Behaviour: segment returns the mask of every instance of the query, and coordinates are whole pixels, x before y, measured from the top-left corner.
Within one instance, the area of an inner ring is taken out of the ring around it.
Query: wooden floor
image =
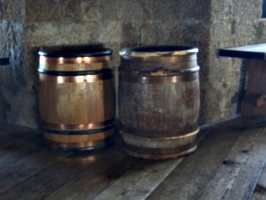
[[[94,151],[78,153],[51,150],[45,146],[40,132],[22,127],[0,124],[0,199],[6,200],[31,199],[47,199],[51,200],[70,199],[80,200],[85,199],[101,199],[113,200],[120,199],[131,200],[150,199],[183,200],[187,199],[191,200],[198,199],[207,200],[226,199],[230,200],[261,199],[266,199],[266,169],[264,170],[266,158],[266,120],[255,118],[251,119],[243,118],[238,118],[211,125],[202,126],[198,138],[198,149],[194,153],[182,158],[162,161],[146,160],[128,156],[121,151],[118,137],[114,145],[110,147]]]

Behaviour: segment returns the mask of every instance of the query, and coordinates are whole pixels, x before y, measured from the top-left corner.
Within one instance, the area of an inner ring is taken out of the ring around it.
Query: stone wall
[[[104,44],[105,47],[113,49],[114,66],[119,67],[119,50],[125,47],[147,45],[179,45],[194,46],[199,48],[198,60],[201,67],[200,77],[201,83],[201,101],[200,124],[213,122],[236,114],[239,96],[241,75],[241,60],[226,58],[219,58],[215,53],[216,49],[223,47],[250,44],[264,41],[265,25],[259,18],[261,14],[261,0],[255,2],[248,0],[244,2],[235,0],[150,0],[99,0],[95,1],[89,0],[0,0],[0,21],[1,41],[0,56],[9,56],[11,60],[10,66],[0,69],[0,99],[4,102],[0,106],[0,121],[34,127],[38,127],[38,101],[37,97],[38,87],[37,73],[38,61],[37,51],[41,46],[83,44]]]
[[[35,110],[36,100],[36,92],[33,92],[31,87],[28,83],[32,80],[28,79],[26,54],[25,35],[25,0],[1,0],[0,3],[0,45],[0,57],[10,57],[10,65],[6,66],[0,66],[0,112],[1,122],[7,122],[29,126],[32,126],[36,124],[36,120],[37,114]]]
[[[265,32],[266,34],[266,21],[261,19],[262,11],[262,0],[253,1],[251,0],[242,1],[236,0],[221,0],[217,1],[213,0],[211,4],[210,42],[208,53],[208,58],[207,65],[203,67],[206,68],[206,73],[202,74],[203,79],[201,79],[202,83],[202,99],[201,104],[202,112],[201,114],[203,122],[211,122],[232,116],[239,112],[239,104],[245,88],[245,63],[240,59],[220,57],[216,55],[216,50],[220,48],[227,47],[242,46],[251,44],[262,43],[266,41]]]

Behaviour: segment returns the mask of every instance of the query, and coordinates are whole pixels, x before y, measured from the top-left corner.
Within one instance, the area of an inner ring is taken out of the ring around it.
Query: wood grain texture
[[[120,81],[119,90],[120,122],[122,126],[131,127],[140,131],[150,130],[151,131],[171,131],[180,128],[190,126],[197,124],[199,104],[199,91],[198,80],[188,82],[173,83],[151,84],[143,84]],[[166,137],[169,135],[162,135],[162,137]]]
[[[264,168],[261,175],[259,180],[257,184],[253,194],[252,196],[252,200],[262,200],[266,199],[266,167],[264,167]]]
[[[0,145],[2,148],[5,143],[5,148],[1,149],[0,154],[1,157],[0,162],[0,193],[4,192],[27,179],[29,177],[52,165],[56,162],[71,153],[53,152],[49,151],[43,144],[43,140],[39,131],[34,131],[23,127],[13,126],[9,128],[2,126],[1,125],[1,129],[7,131],[5,132],[0,131]]]
[[[0,157],[4,159],[0,159],[0,169],[4,169],[9,167],[9,165],[10,165],[17,162],[25,157],[29,156],[29,155],[43,147],[43,142],[39,131],[28,131],[24,132],[23,131],[19,132],[14,132],[0,133],[0,146],[2,147],[0,153]],[[11,154],[12,156],[9,155]]]
[[[134,200],[145,199],[172,171],[181,161],[182,163],[183,157],[178,159],[169,160],[160,162],[156,161],[146,160],[141,162],[129,172],[119,179],[114,181],[112,185],[106,188],[104,191],[94,198],[95,200],[116,199],[130,199]]]
[[[29,177],[21,183],[15,186],[10,190],[8,190],[0,194],[0,199],[42,199],[50,195],[54,191],[61,187],[73,179],[79,174],[90,169],[93,165],[97,164],[100,160],[104,159],[108,154],[106,150],[105,151],[90,153],[92,152],[86,152],[82,154],[78,155],[73,154],[57,162],[51,167],[49,167],[34,175]]]
[[[19,131],[20,130],[14,131],[13,132],[9,129],[5,129],[5,131],[0,130],[0,150],[3,149],[7,148],[7,147],[11,146],[15,143],[21,140],[21,137],[26,137],[24,138],[31,137],[32,137],[32,132],[30,131]],[[20,136],[18,135],[18,131],[20,134]]]
[[[53,165],[57,162],[61,160],[65,157],[71,154],[71,152],[54,152],[50,150],[50,151],[45,148],[41,148],[33,151],[20,159],[16,157],[16,161],[11,164],[9,162],[8,167],[0,169],[0,193],[4,192],[10,189],[11,189],[20,183],[40,172]],[[19,152],[19,154],[26,153],[24,152]],[[13,152],[9,152],[9,157],[10,155]]]
[[[82,71],[95,70],[99,70],[109,68],[113,67],[112,66],[110,62],[99,62],[87,64],[81,63],[70,63],[66,64],[58,63],[51,61],[48,63],[43,63],[39,64],[39,68],[42,69],[50,71]]]
[[[86,149],[99,146],[105,144],[105,138],[97,139],[103,135],[109,137],[112,130],[107,133],[104,129],[108,128],[110,130],[110,126],[114,126],[115,118],[115,111],[114,86],[113,75],[109,60],[112,58],[110,56],[96,57],[58,58],[47,58],[40,55],[39,72],[39,107],[42,126],[45,132],[44,136],[50,146],[54,148],[75,149]],[[98,132],[98,135],[91,135],[90,132]],[[82,72],[82,75],[78,75],[77,72]],[[104,68],[109,68],[103,71]],[[94,73],[94,76],[89,74]],[[108,76],[103,75],[108,74]]]
[[[262,60],[247,60],[247,82],[245,98],[242,102],[241,107],[241,115],[250,117],[253,116],[266,116],[266,104],[259,106],[257,106],[257,101],[261,96],[262,95],[266,94],[266,61]]]
[[[265,156],[266,146],[265,142],[266,138],[266,128],[261,128],[256,130],[246,130],[236,144],[232,149],[220,168],[206,189],[201,196],[200,199],[250,199],[260,175],[265,165]]]
[[[196,134],[187,139],[193,146],[189,146],[185,149],[178,149],[170,154],[163,149],[167,149],[171,137],[173,138],[171,148],[174,144],[175,149],[176,147],[187,145],[188,141],[181,142],[182,139],[175,141],[174,137],[181,136],[188,137],[189,134],[196,132],[198,128],[197,124],[198,120],[199,104],[199,83],[198,79],[190,81],[170,83],[160,82],[152,84],[139,83],[135,82],[129,82],[120,78],[119,87],[119,111],[121,132],[123,135],[124,142],[132,146],[133,141],[129,143],[129,141],[134,139],[129,137],[127,135],[135,135],[135,140],[139,140],[138,144],[134,143],[136,153],[133,148],[130,149],[125,145],[126,152],[134,152],[129,154],[145,158],[162,159],[184,155],[185,152],[189,153],[188,149],[195,149]],[[162,141],[160,144],[161,151],[147,152],[144,149],[141,156],[140,148],[157,148],[157,144],[155,140],[159,139],[160,137]],[[167,157],[159,154],[169,154]],[[119,72],[121,77],[123,72]],[[131,74],[127,74],[127,76],[132,76]],[[150,140],[145,143],[149,138]]]
[[[212,129],[200,142],[196,151],[192,154],[185,158],[181,164],[177,166],[169,176],[151,193],[147,199],[163,199],[168,200],[173,199],[182,199],[193,200],[198,198],[204,190],[209,181],[210,181],[228,153],[228,152],[233,146],[242,133],[237,130],[233,131],[224,126],[224,128],[218,127],[212,127]]]
[[[41,81],[39,87],[39,99],[40,113],[42,121],[50,123],[59,124],[75,125],[78,124],[85,124],[101,122],[114,118],[114,90],[113,79],[99,81],[91,83],[86,82],[78,83],[61,83],[45,82]]]
[[[46,199],[50,200],[57,199],[165,199],[210,200],[214,199],[236,199],[246,200],[251,199],[251,194],[253,199],[265,199],[265,173],[261,173],[265,165],[265,152],[266,148],[265,139],[265,121],[255,120],[248,121],[249,118],[240,118],[209,125],[202,126],[197,138],[198,148],[195,152],[182,158],[163,161],[146,160],[129,156],[123,153],[120,147],[118,134],[114,146],[93,151],[76,153],[70,152],[53,151],[43,146],[41,134],[31,130],[13,131],[4,127],[0,133],[0,145],[7,144],[0,152],[0,199],[26,199]]]
[[[120,151],[115,150],[111,152],[103,159],[98,162],[87,170],[82,173],[78,175],[72,180],[48,196],[46,199],[52,200],[63,199],[91,199],[111,185],[114,181],[119,180],[129,172],[131,168],[140,162],[140,159],[134,158],[135,157],[130,157],[124,154]]]

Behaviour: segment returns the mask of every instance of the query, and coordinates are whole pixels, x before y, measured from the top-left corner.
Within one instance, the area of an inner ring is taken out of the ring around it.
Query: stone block
[[[210,0],[197,0],[177,1],[165,0],[161,1],[151,0],[146,1],[136,0],[127,1],[119,0],[108,1],[102,0],[95,1],[77,0],[78,1],[68,0],[44,1],[26,0],[27,22],[59,21],[64,22],[69,21],[90,22],[97,23],[105,21],[117,21],[130,22],[130,21],[142,23],[148,21],[152,21],[183,20],[192,19],[197,20],[199,19],[210,20]]]
[[[144,17],[145,21],[160,21],[164,22],[171,21],[176,20],[174,21],[197,20],[204,20],[207,22],[210,18],[210,0],[188,0],[184,1],[184,0],[179,1],[165,0],[157,1],[159,0],[149,0],[145,1],[140,1],[138,2],[142,2],[144,11]]]
[[[207,23],[195,21],[184,22],[174,21],[168,21],[166,22],[153,22],[144,24],[141,28],[142,29],[141,34],[141,45],[185,45],[194,46],[196,43],[196,41],[203,40],[208,40],[209,36],[209,24]]]
[[[258,23],[254,25],[255,27],[256,34],[255,35],[256,39],[256,43],[265,43],[266,41],[266,19],[261,19],[257,22]]]
[[[211,5],[212,21],[217,22],[228,20],[232,20],[231,12],[232,12],[230,8],[231,8],[230,4],[231,0],[220,0],[218,1],[212,1]]]
[[[217,1],[212,1],[211,10],[212,15],[212,19],[213,21],[220,20],[228,20],[226,19],[232,20],[236,20],[257,19],[261,18],[262,14],[262,0],[255,0],[257,1],[249,0],[242,1],[236,0],[221,0]]]
[[[251,0],[240,1],[238,0],[232,0],[230,5],[231,9],[231,14],[234,19],[239,20],[251,19],[252,20],[261,18],[262,14],[262,1],[264,0],[255,0],[257,1]]]
[[[76,0],[78,1],[68,0],[44,1],[26,0],[27,20],[29,22],[43,22],[47,21],[52,22],[80,22],[93,23],[97,24],[109,21],[121,21],[125,22],[130,21],[138,21],[138,22],[142,20],[143,8],[142,10],[143,3],[136,0],[128,1],[118,0],[108,1],[100,0],[96,1]]]
[[[80,16],[81,8],[80,10],[81,2],[82,1],[56,0],[49,1],[35,0],[25,0],[26,2],[25,7],[26,5],[26,11],[27,15],[26,18],[27,22],[42,22],[47,21],[54,22],[56,21],[61,22],[72,21],[76,21],[80,20]]]
[[[258,21],[259,20],[245,20],[243,21],[237,21],[235,27],[235,37],[236,45],[239,46],[241,45],[242,46],[244,45],[255,44],[257,40],[257,29],[256,25]]]
[[[24,7],[25,3],[25,0],[1,0],[0,3],[0,19],[9,20],[9,21],[18,22],[23,22],[25,19],[25,11]]]
[[[242,66],[242,60],[234,58],[219,57],[216,53],[217,49],[227,46],[233,43],[235,39],[230,39],[223,41],[219,40],[219,42],[211,43],[209,47],[209,57],[207,65],[208,69],[206,73],[202,75],[200,80],[204,80],[201,85],[202,108],[200,114],[200,122],[202,123],[207,121],[210,122],[214,122],[221,119],[236,115],[239,111],[241,93],[243,93],[245,82],[245,74],[243,70],[245,66]]]
[[[229,21],[223,21],[213,22],[210,26],[210,37],[211,43],[218,45],[218,47],[226,47],[225,45],[233,46],[234,44],[235,43],[231,43],[233,38],[235,38],[236,31],[235,22],[233,21]],[[230,42],[229,45],[227,41],[231,41]],[[225,43],[226,43],[228,44],[224,44]]]
[[[10,72],[12,74],[10,78],[10,83],[15,84],[21,85],[25,84],[24,72],[24,68],[23,64],[25,52],[24,51],[25,38],[24,37],[24,26],[22,23],[18,22],[2,21],[1,26],[1,31],[3,34],[1,37],[1,47],[3,50],[3,56],[9,57],[10,61],[10,66],[9,64]]]

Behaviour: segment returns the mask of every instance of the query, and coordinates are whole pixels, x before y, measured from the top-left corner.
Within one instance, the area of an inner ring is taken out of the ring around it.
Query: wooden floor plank
[[[137,159],[142,160],[138,165],[124,175],[125,171],[125,166],[128,171],[128,167],[132,167],[132,164],[136,164],[136,158],[129,157],[121,161],[116,160],[116,163],[120,163],[120,167],[116,168],[112,171],[112,174],[119,174],[118,178],[112,178],[103,176],[100,174],[106,174],[105,170],[112,166],[114,164],[109,160],[105,160],[104,164],[99,167],[98,164],[94,167],[97,168],[81,174],[71,181],[66,184],[46,198],[50,200],[57,199],[61,199],[66,196],[70,199],[89,199],[98,193],[100,194],[94,199],[104,199],[108,197],[110,199],[115,199],[121,197],[125,198],[129,198],[141,199],[146,197],[181,161],[183,159],[178,159],[166,161],[158,161]],[[211,129],[209,125],[202,128],[202,129],[199,135],[198,140],[202,139],[204,136],[208,134]],[[130,183],[125,184],[125,180]],[[102,189],[104,192],[99,193]]]
[[[265,188],[266,190],[266,168],[265,166],[262,172],[259,180],[257,184],[258,185],[261,187]]]
[[[184,158],[178,158],[180,159],[175,159],[163,161],[144,160],[135,167],[129,172],[119,179],[114,181],[111,186],[105,189],[104,191],[94,198],[95,200],[116,199],[129,199],[134,200],[145,199],[161,182],[165,177],[169,175],[172,171]]]
[[[3,149],[7,148],[8,146],[12,145],[22,139],[23,140],[24,140],[28,137],[32,137],[33,134],[38,133],[40,134],[40,131],[19,126],[0,123],[0,150]]]
[[[15,143],[20,142],[20,140],[26,141],[28,140],[35,137],[34,134],[40,134],[40,132],[35,130],[29,130],[27,131],[10,131],[12,132],[6,131],[0,131],[0,150],[8,147],[13,145],[13,147]],[[28,138],[29,136],[29,139]]]
[[[62,152],[54,151],[45,146],[42,135],[41,135],[40,131],[15,126],[15,128],[11,128],[9,127],[5,127],[5,131],[7,130],[8,132],[0,132],[0,143],[3,144],[2,147],[6,144],[7,146],[1,149],[0,154],[0,193],[4,192],[30,177],[44,169],[52,165],[60,160],[65,157],[71,154],[70,152]]]
[[[256,184],[258,180],[262,170],[265,165],[266,155],[265,156],[266,146],[266,128],[260,128],[255,130],[246,130],[236,144],[227,157],[215,176],[201,196],[201,200],[210,199],[239,199],[241,200],[250,199]]]
[[[264,167],[263,171],[257,184],[254,192],[252,198],[252,200],[265,200],[266,198],[266,167]]]
[[[113,181],[109,186],[98,195],[94,198],[95,200],[108,199],[134,199],[138,200],[141,199],[145,199],[172,171],[173,169],[181,163],[184,157],[181,158],[161,161],[147,160],[144,159],[134,167],[127,173],[123,175],[123,177]],[[198,135],[197,140],[199,141],[207,135],[211,131],[213,127],[209,125],[205,125],[207,126],[202,127],[200,132]]]
[[[87,199],[91,199],[99,193],[105,188],[112,182],[117,179],[121,177],[135,165],[140,162],[141,159],[130,157],[125,154],[119,150],[111,151],[109,155],[93,166],[86,171],[78,175],[74,179],[63,186],[44,199],[52,200],[65,199],[80,199],[78,200]]]
[[[41,134],[31,134],[39,132],[26,129],[20,132],[19,129],[11,130],[8,126],[1,129],[0,123],[0,199],[45,199],[49,200],[64,199],[143,199],[184,199],[188,200],[201,199],[246,199],[250,198],[265,164],[265,146],[266,136],[264,128],[257,128],[265,126],[260,119],[250,120],[245,118],[209,125],[204,125],[198,136],[199,143],[198,148],[193,154],[177,159],[162,161],[145,160],[128,156],[122,152],[119,146],[115,145],[111,147],[89,152],[77,153],[68,153],[51,150],[44,146]],[[252,199],[265,199],[265,176],[263,172]],[[246,127],[253,127],[254,129],[244,130],[238,126]]]
[[[110,179],[110,174],[106,178],[100,174],[106,174],[106,170],[110,172],[110,168],[113,169],[111,173],[112,177],[116,176],[120,177],[134,165],[142,159],[140,159],[128,156],[122,157],[126,155],[123,152],[121,155],[121,148],[119,151],[119,156],[115,156],[115,158],[107,158],[112,160],[112,162],[107,160],[103,160],[103,164],[99,168],[98,164],[91,168],[90,171],[87,171],[76,176],[76,178],[66,184],[57,190],[47,197],[47,199],[58,199],[63,198],[67,195],[69,199],[75,198],[82,199],[86,199],[91,198],[110,184],[113,184],[113,178]],[[199,137],[202,138],[209,132],[209,128],[203,128]],[[117,166],[119,163],[119,167]]]
[[[120,176],[123,180],[122,175],[126,176],[128,170],[141,161],[142,165],[138,164],[136,171],[138,171],[142,168],[145,168],[144,173],[148,170],[148,167],[151,167],[153,162],[154,167],[150,171],[154,171],[153,176],[156,170],[155,161],[145,160],[125,155],[119,148],[116,156],[112,157],[108,156],[108,158],[102,161],[102,165],[98,164],[90,168],[90,170],[80,174],[76,176],[76,178],[66,184],[57,190],[47,197],[47,199],[62,199],[66,196],[70,199],[89,199],[93,197],[99,193],[107,187],[107,188],[117,182],[120,182]],[[199,139],[203,138],[209,131],[209,125],[203,128],[200,134]],[[147,167],[143,167],[146,163]],[[154,184],[160,184],[158,183],[154,182]],[[157,167],[160,168],[159,164]],[[116,187],[115,185],[111,187]]]
[[[0,132],[0,150],[5,149],[12,145],[14,143],[14,139],[13,139],[10,137],[9,137],[7,132]]]
[[[85,172],[92,173],[96,173],[92,176],[101,176],[101,171],[102,167],[107,167],[106,173],[111,169],[109,168],[117,167],[117,160],[120,157],[116,154],[122,154],[120,150],[116,150],[107,148],[96,151],[86,152],[74,154],[58,162],[54,165],[43,170],[39,173],[31,177],[0,195],[0,199],[43,199],[47,197],[57,190]],[[86,179],[85,181],[91,184],[90,179]],[[106,158],[108,158],[110,162],[107,162]],[[130,167],[125,165],[124,168]],[[122,161],[121,165],[125,163]]]
[[[45,147],[45,148],[38,150],[30,155],[23,158],[17,161],[12,164],[8,165],[8,167],[0,170],[0,193],[2,193],[13,187],[43,170],[53,165],[61,160],[71,154],[70,152],[65,152],[50,150]],[[10,157],[13,154],[9,154]]]
[[[185,158],[181,164],[177,166],[169,176],[151,193],[147,199],[153,199],[157,200],[162,199],[171,200],[180,199],[193,200],[198,198],[205,186],[213,176],[215,172],[219,167],[230,150],[234,145],[237,139],[241,136],[242,132],[240,130],[236,129],[231,130],[226,127],[221,127],[223,128],[215,127],[199,144],[199,146],[195,153]]]
[[[5,168],[12,164],[17,162],[25,157],[29,156],[30,155],[44,147],[44,145],[42,137],[40,133],[35,131],[28,131],[24,132],[10,133],[8,135],[11,142],[10,142],[3,139],[6,139],[0,136],[0,138],[5,141],[1,141],[1,143],[8,143],[8,146],[0,150],[0,170]]]
[[[10,133],[15,132],[25,132],[31,130],[32,130],[32,129],[22,126],[9,124],[7,123],[0,123],[0,132],[6,132]]]

